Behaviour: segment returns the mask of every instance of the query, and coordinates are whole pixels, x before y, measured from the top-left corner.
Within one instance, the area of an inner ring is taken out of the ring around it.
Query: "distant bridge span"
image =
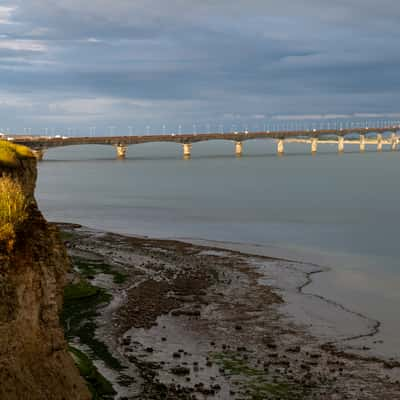
[[[321,139],[335,136],[339,152],[344,152],[345,135],[358,135],[358,140],[351,140],[351,143],[358,143],[361,151],[365,151],[365,144],[377,144],[377,150],[381,152],[383,143],[389,143],[392,150],[397,150],[399,139],[397,132],[400,128],[396,126],[379,128],[364,128],[313,130],[293,131],[253,132],[217,133],[195,134],[171,134],[136,136],[68,137],[16,136],[13,142],[23,144],[34,150],[38,158],[42,159],[45,151],[50,148],[62,147],[76,145],[113,145],[116,149],[118,158],[125,158],[128,145],[159,142],[170,142],[182,145],[184,158],[190,158],[192,143],[216,140],[227,140],[235,143],[235,152],[237,156],[241,156],[244,141],[256,139],[274,139],[277,143],[277,154],[283,154],[285,142],[301,141],[311,143],[311,153],[317,153],[318,143],[333,142]],[[386,139],[383,135],[391,132],[390,138]],[[367,135],[375,140],[367,139]]]

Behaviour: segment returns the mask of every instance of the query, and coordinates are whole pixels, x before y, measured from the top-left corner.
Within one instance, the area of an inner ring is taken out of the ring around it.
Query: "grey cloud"
[[[334,1],[306,0],[300,2],[293,0],[270,1],[252,0],[227,1],[161,0],[94,0],[84,4],[77,0],[18,0],[8,5],[16,8],[12,16],[14,24],[0,25],[0,33],[9,40],[33,40],[42,43],[46,50],[41,52],[0,48],[0,88],[15,95],[23,95],[32,102],[36,113],[26,114],[24,123],[41,124],[37,121],[51,116],[61,124],[68,125],[74,114],[47,105],[68,99],[72,101],[96,97],[116,100],[98,119],[98,124],[113,124],[124,123],[131,118],[131,101],[146,101],[146,111],[135,109],[135,118],[145,124],[174,123],[178,120],[207,121],[221,119],[228,115],[240,114],[243,119],[259,115],[295,113],[312,114],[316,113],[395,112],[400,99],[399,86],[400,57],[395,53],[400,35],[396,23],[400,15],[400,2],[388,0],[338,0]],[[4,106],[0,104],[0,116],[5,115]]]

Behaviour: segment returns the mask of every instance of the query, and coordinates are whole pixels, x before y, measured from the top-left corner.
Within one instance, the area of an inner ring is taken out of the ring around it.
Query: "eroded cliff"
[[[34,197],[36,177],[36,162],[32,158],[19,161],[18,166],[10,167],[0,166],[0,176],[6,175],[10,176],[21,184],[29,202],[28,211],[29,217],[18,231],[14,247],[10,252],[0,245],[0,400],[73,400],[89,400],[91,396],[70,355],[59,321],[59,315],[62,305],[62,298],[67,272],[70,267],[69,261],[64,247],[55,228],[47,223],[38,209]]]

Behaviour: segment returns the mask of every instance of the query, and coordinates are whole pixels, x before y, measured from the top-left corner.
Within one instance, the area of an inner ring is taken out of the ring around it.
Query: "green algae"
[[[112,297],[106,290],[92,285],[85,281],[82,281],[76,284],[69,284],[64,291],[64,307],[61,315],[61,319],[66,337],[70,341],[78,338],[80,343],[89,349],[89,356],[103,361],[109,367],[116,370],[122,370],[120,362],[112,356],[105,344],[96,338],[95,333],[97,327],[94,319],[99,315],[98,312],[99,307],[105,306],[111,301]]]
[[[78,368],[81,375],[84,378],[93,397],[93,400],[109,400],[113,399],[116,393],[111,384],[111,383],[100,374],[94,364],[86,354],[79,350],[71,346],[70,345],[69,351],[73,358],[75,363]]]
[[[240,378],[240,382],[241,391],[245,399],[252,400],[298,400],[306,398],[310,392],[310,388],[305,387],[302,385],[289,380],[283,373],[280,377],[272,376],[268,371],[263,368],[252,366],[242,352],[227,351],[223,352],[212,353],[209,357],[220,366],[226,375],[234,377]]]
[[[97,274],[102,273],[108,275],[112,275],[114,284],[121,284],[125,283],[127,279],[127,275],[115,270],[111,265],[101,262],[91,260],[87,260],[83,258],[79,257],[74,257],[73,262],[74,266],[82,277],[90,279],[94,277]]]

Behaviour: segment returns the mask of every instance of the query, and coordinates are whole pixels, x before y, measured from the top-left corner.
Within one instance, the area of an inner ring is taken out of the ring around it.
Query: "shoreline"
[[[394,357],[391,352],[393,347],[392,344],[384,345],[383,350],[377,348],[378,345],[382,346],[387,338],[384,336],[378,340],[367,340],[360,342],[363,339],[371,339],[381,334],[383,325],[381,321],[368,315],[364,312],[352,309],[349,305],[320,294],[315,290],[318,286],[312,276],[315,275],[321,275],[323,279],[328,280],[327,274],[333,270],[333,267],[324,266],[315,261],[315,258],[319,259],[321,256],[316,256],[307,257],[306,253],[302,252],[291,252],[289,257],[282,255],[282,248],[274,246],[263,246],[259,244],[232,242],[227,242],[211,240],[187,238],[178,238],[177,240],[194,244],[199,245],[215,247],[240,253],[249,257],[271,258],[292,263],[296,265],[310,266],[316,269],[310,272],[302,271],[309,279],[299,286],[299,292],[306,296],[312,296],[343,310],[345,312],[370,322],[373,324],[366,333],[351,335],[349,337],[340,339],[340,342],[353,342],[350,350],[366,359],[384,360],[391,363],[396,362],[400,362],[400,355],[398,354]],[[317,285],[313,290],[307,293],[306,288],[314,284]],[[266,255],[272,248],[275,253],[272,257]],[[338,344],[338,341],[333,338],[330,342]],[[308,261],[311,257],[314,261]],[[294,258],[299,255],[299,259]],[[349,352],[349,347],[345,349]]]
[[[362,376],[365,364],[374,369],[376,377],[374,381],[375,387],[379,387],[386,393],[400,394],[400,389],[396,383],[400,377],[398,369],[399,365],[392,360],[383,360],[366,353],[366,349],[360,348],[358,352],[350,351],[343,343],[368,336],[373,336],[379,328],[379,322],[373,321],[361,314],[349,310],[344,306],[319,296],[304,292],[305,288],[312,282],[312,275],[326,271],[324,268],[319,268],[315,265],[306,264],[299,262],[243,253],[213,246],[201,246],[190,243],[171,240],[153,239],[145,237],[132,236],[113,234],[69,224],[59,224],[63,231],[72,234],[82,234],[85,239],[68,250],[82,257],[82,253],[91,251],[106,259],[114,265],[120,265],[129,264],[129,257],[133,257],[130,261],[142,257],[141,252],[144,248],[150,248],[150,258],[163,257],[163,253],[159,251],[161,247],[167,253],[175,254],[174,246],[182,247],[182,256],[186,263],[193,258],[199,258],[206,266],[208,262],[216,263],[218,268],[209,270],[211,274],[221,274],[220,269],[227,275],[238,273],[244,282],[253,282],[251,289],[241,282],[235,283],[235,290],[243,293],[243,298],[239,300],[232,293],[232,280],[221,279],[220,275],[211,286],[203,287],[199,296],[209,298],[207,301],[202,300],[193,308],[193,299],[187,299],[181,303],[181,299],[176,303],[170,305],[167,309],[163,309],[165,300],[161,295],[160,299],[161,303],[156,306],[161,307],[152,318],[152,324],[148,325],[142,323],[135,327],[125,330],[129,325],[129,321],[119,333],[119,339],[115,341],[107,330],[115,321],[112,316],[119,308],[123,308],[123,304],[131,301],[130,296],[136,299],[135,308],[139,310],[136,296],[141,284],[146,284],[153,280],[154,273],[159,274],[158,268],[150,273],[141,283],[135,280],[134,284],[122,289],[117,289],[102,279],[96,278],[95,282],[102,284],[114,293],[118,293],[119,304],[113,304],[111,310],[107,306],[101,313],[97,331],[102,340],[107,343],[114,353],[122,358],[136,360],[136,368],[140,369],[137,364],[138,359],[147,359],[146,363],[170,364],[175,361],[170,359],[171,354],[166,354],[162,349],[166,343],[158,343],[156,338],[163,334],[159,327],[160,324],[173,331],[175,335],[179,336],[179,332],[186,329],[177,329],[177,325],[181,324],[176,319],[184,318],[186,327],[196,327],[199,323],[198,319],[207,321],[202,328],[204,332],[204,338],[209,338],[214,335],[208,328],[213,325],[220,330],[223,337],[229,329],[243,336],[246,329],[236,330],[234,326],[226,326],[225,322],[216,321],[213,314],[217,308],[221,319],[232,313],[227,300],[232,297],[231,301],[237,301],[244,314],[249,314],[249,326],[268,332],[272,343],[263,344],[265,335],[254,334],[240,340],[231,348],[243,348],[237,344],[251,343],[253,350],[246,349],[245,356],[240,358],[242,364],[244,360],[252,365],[242,366],[242,370],[260,375],[263,370],[263,387],[269,397],[259,397],[263,398],[279,398],[268,392],[276,390],[282,395],[283,386],[292,388],[292,378],[297,375],[292,371],[299,368],[299,374],[306,380],[300,385],[305,391],[302,395],[307,396],[313,393],[322,393],[326,396],[326,384],[322,385],[315,381],[310,385],[311,374],[310,370],[315,369],[318,375],[325,375],[325,379],[330,379],[330,358],[337,358],[336,362],[340,364],[343,372],[348,363],[353,364],[352,369]],[[209,390],[214,390],[213,398],[224,399],[233,398],[257,398],[255,397],[236,397],[229,393],[229,380],[223,373],[213,370],[214,379],[206,374],[202,379],[209,382]],[[190,379],[191,384],[196,381],[195,377],[203,374],[198,370],[180,366],[175,368],[180,367],[185,379],[180,379],[170,372],[164,371],[162,366],[157,371],[156,375],[162,376],[162,384],[176,387],[177,381],[182,388],[186,379]],[[271,377],[265,373],[265,368],[259,370],[260,359],[256,360],[251,359],[257,354],[263,354],[263,363],[267,362],[268,366],[275,365],[284,370],[279,375],[278,383],[274,383]],[[330,385],[341,393],[354,393],[354,387],[359,385],[355,383],[353,388],[335,374],[335,383],[330,381]],[[238,353],[244,353],[235,351],[235,354],[228,353],[224,349],[219,355],[219,363],[231,365],[233,361],[237,362]],[[211,353],[208,345],[203,344],[204,349],[196,355],[195,366],[202,363],[198,360],[202,358],[206,365]],[[261,299],[264,295],[268,300],[267,304],[260,303],[252,312],[253,304],[248,300],[257,301],[258,297],[253,298],[255,293],[259,293]],[[255,393],[255,387],[249,388],[249,376],[242,376],[238,378],[242,387]],[[104,375],[115,384],[115,376],[107,372],[107,368],[103,368],[102,363],[97,360],[96,364]],[[198,346],[189,335],[180,339],[189,347],[192,346],[196,352]],[[337,318],[342,318],[348,325],[341,330],[331,330],[332,326],[337,325]],[[137,348],[131,342],[145,342],[147,337],[153,338],[153,341]],[[120,387],[121,398],[131,398],[129,392]],[[182,276],[187,273],[196,275],[200,271],[197,267],[192,272],[190,267],[184,272]],[[177,306],[192,308],[187,312],[174,311]],[[137,255],[138,250],[125,245],[128,243],[143,246]],[[131,348],[128,352],[123,346],[124,341],[128,342],[127,336],[130,336],[128,348]],[[295,398],[298,394],[293,393],[284,398]],[[322,322],[315,319],[320,315],[326,319]],[[389,380],[381,378],[383,374],[390,375]],[[171,290],[176,290],[175,284],[172,283]],[[184,396],[189,394],[179,393],[175,396]],[[124,318],[131,318],[131,314],[127,313]],[[206,398],[200,389],[201,399]],[[218,339],[214,338],[210,343],[216,343]],[[137,397],[142,399],[159,397]],[[347,397],[323,397],[328,398],[345,398]],[[107,251],[101,247],[110,247]],[[175,312],[176,316],[171,316],[171,312]],[[228,356],[235,359],[226,360]],[[224,301],[220,299],[222,292]],[[214,383],[215,389],[210,389]],[[198,338],[200,344],[203,339]],[[313,354],[312,361],[309,354]],[[225,263],[229,264],[229,268],[226,267]],[[323,385],[325,392],[321,391]],[[303,348],[308,350],[303,353]],[[242,395],[246,392],[243,388]],[[266,315],[270,312],[274,315]],[[289,354],[294,356],[292,360]],[[348,334],[355,330],[352,335]],[[228,335],[227,341],[231,340]],[[191,352],[184,350],[187,354]],[[178,268],[179,273],[183,272]],[[353,380],[358,381],[354,376]],[[240,319],[241,315],[236,315]],[[292,370],[291,374],[287,370]],[[254,386],[255,382],[250,382]],[[257,388],[261,390],[258,384]],[[131,255],[127,254],[131,251]],[[132,339],[136,337],[136,341]],[[122,323],[120,318],[119,323]]]

